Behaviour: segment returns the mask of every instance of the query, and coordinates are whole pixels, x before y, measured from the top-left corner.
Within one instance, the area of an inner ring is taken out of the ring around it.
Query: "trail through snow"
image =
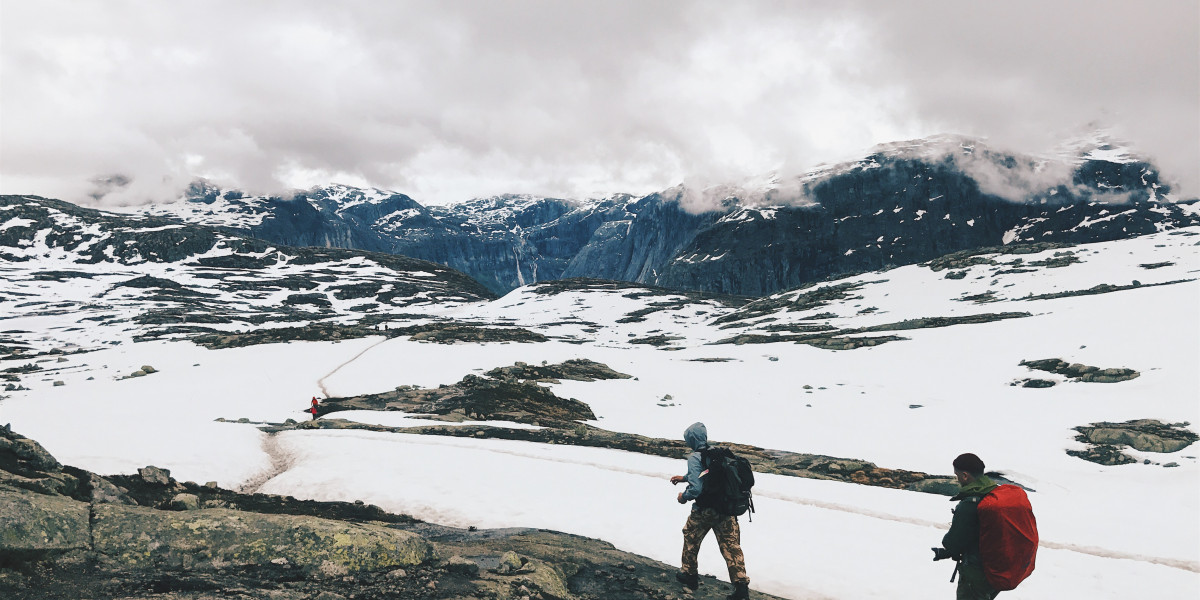
[[[317,385],[323,396],[328,399],[331,395],[326,387],[325,382],[328,378],[334,375],[344,367],[352,363],[377,346],[389,340],[390,338],[385,337],[364,349],[345,361],[317,380]]]
[[[296,461],[295,455],[283,449],[279,443],[275,433],[265,433],[262,439],[262,448],[270,460],[270,468],[255,476],[238,486],[238,492],[250,494],[257,493],[262,487],[273,479],[286,472]],[[316,384],[325,398],[331,397],[325,383],[326,379],[332,376],[344,367],[352,363],[377,346],[389,340],[385,337],[365,348],[341,363],[317,380]]]
[[[288,471],[296,460],[294,454],[287,452],[278,444],[278,439],[274,433],[268,433],[263,436],[262,443],[262,449],[268,456],[270,460],[270,468],[253,477],[236,488],[238,492],[248,494],[258,493],[263,486],[276,477]]]

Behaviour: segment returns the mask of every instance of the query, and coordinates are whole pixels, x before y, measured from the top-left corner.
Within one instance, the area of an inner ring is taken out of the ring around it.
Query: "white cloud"
[[[1100,119],[1158,159],[1165,176],[1181,181],[1192,195],[1200,188],[1198,26],[1200,7],[1189,2],[1012,2],[997,6],[935,1],[902,4],[809,2],[571,3],[540,1],[494,2],[226,2],[4,3],[1,91],[0,191],[86,200],[95,177],[121,173],[132,181],[104,203],[163,201],[197,175],[262,193],[331,177],[404,192],[423,202],[442,203],[508,191],[572,197],[661,190],[683,181],[723,182],[840,159],[877,143],[950,131],[979,135],[1031,153],[1050,145],[1057,134]]]

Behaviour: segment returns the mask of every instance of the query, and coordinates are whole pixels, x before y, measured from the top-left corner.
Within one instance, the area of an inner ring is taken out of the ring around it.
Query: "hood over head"
[[[688,446],[694,451],[699,449],[708,445],[707,440],[707,433],[706,426],[701,422],[696,422],[687,428],[684,433],[683,437]]]

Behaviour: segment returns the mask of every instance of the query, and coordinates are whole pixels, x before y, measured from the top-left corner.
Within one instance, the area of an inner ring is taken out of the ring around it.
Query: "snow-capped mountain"
[[[23,317],[21,327],[11,329],[0,343],[0,355],[47,349],[41,340],[49,333],[80,347],[167,336],[345,320],[360,323],[363,316],[378,310],[401,309],[413,313],[448,310],[459,304],[492,297],[491,293],[469,277],[442,265],[395,255],[334,248],[295,248],[239,236],[211,227],[147,216],[133,217],[81,208],[68,203],[28,196],[0,196],[0,268],[6,285],[0,292],[0,314]],[[62,333],[41,329],[41,317],[72,314],[77,320]]]
[[[135,209],[134,213],[177,218],[185,222],[196,222],[279,243],[300,246],[344,247],[397,254],[444,264],[464,271],[498,294],[532,282],[580,276],[651,282],[655,266],[664,263],[701,225],[714,221],[717,214],[692,214],[679,202],[678,193],[635,198],[626,194],[585,202],[521,195],[505,195],[444,207],[424,207],[402,194],[332,185],[297,192],[291,197],[250,197],[198,183],[184,201]]]
[[[1100,151],[1092,147],[1071,160],[1018,156],[991,149],[982,143],[957,136],[942,137],[884,145],[863,159],[820,169],[782,184],[764,194],[768,203],[742,206],[700,231],[659,273],[656,283],[664,286],[754,295],[761,295],[832,276],[924,261],[947,253],[1024,242],[1073,243],[1122,239],[1200,222],[1200,206],[1194,201],[1175,203],[1149,163],[1123,160],[1119,162],[1089,158]],[[798,202],[769,202],[789,188]]]
[[[797,177],[769,176],[741,185],[695,189],[679,186],[640,198],[624,195],[581,201],[508,194],[444,207],[424,207],[404,194],[334,185],[296,192],[293,197],[250,197],[198,183],[183,201],[144,208],[142,212],[223,227],[282,244],[345,247],[400,254],[447,265],[467,273],[498,294],[529,283],[569,277],[592,277],[749,296],[768,294],[832,276],[924,261],[950,252],[1022,242],[1076,243],[1119,239],[1200,223],[1196,200],[1177,202],[1150,163],[1106,136],[1098,134],[1067,145],[1053,156],[1018,155],[990,147],[985,142],[952,134],[880,145],[858,160],[821,167]]]

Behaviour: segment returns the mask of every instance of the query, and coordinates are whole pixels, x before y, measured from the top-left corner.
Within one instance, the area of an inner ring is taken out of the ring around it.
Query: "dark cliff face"
[[[449,207],[433,207],[430,213],[432,222],[417,222],[407,219],[394,230],[396,241],[393,247],[395,252],[457,267],[475,278],[496,293],[504,293],[520,286],[561,276],[563,262],[562,253],[570,250],[554,246],[538,247],[531,238],[541,229],[571,211],[575,205],[565,200],[543,198],[535,199],[519,196],[502,196]]]
[[[669,260],[704,225],[712,222],[719,214],[694,215],[684,210],[677,199],[656,194],[639,199],[622,195],[583,205],[562,200],[508,196],[431,210],[436,223],[417,223],[410,219],[394,229],[390,251],[451,266],[470,274],[495,292],[504,293],[522,285],[577,276],[652,283]]]
[[[269,197],[263,202],[267,215],[259,225],[251,227],[249,232],[252,236],[288,245],[336,247],[374,251],[391,252],[393,243],[390,235],[379,231],[376,225],[395,213],[414,212],[414,223],[434,222],[429,211],[405,195],[393,194],[367,201],[364,191],[337,187],[297,192],[292,198]]]
[[[677,194],[653,194],[624,205],[624,213],[598,227],[588,242],[568,264],[564,277],[584,277],[650,283],[657,283],[662,270],[695,236],[700,229],[716,221],[723,212],[690,213],[682,207]]]
[[[271,198],[267,204],[271,214],[260,225],[250,229],[250,235],[287,245],[307,246],[337,247],[370,250],[379,250],[382,243],[366,232],[351,227],[344,223],[327,219],[309,203],[303,200],[286,200],[279,198]]]
[[[1149,164],[1086,161],[1077,168],[1071,183],[1050,187],[1018,202],[982,190],[980,183],[949,159],[935,161],[875,156],[873,164],[818,181],[804,190],[812,204],[743,210],[702,229],[667,267],[656,283],[664,286],[745,295],[763,295],[836,275],[923,262],[955,251],[1020,242],[1082,243],[1120,239],[1200,222],[1179,205],[1158,200],[1168,189],[1158,185]],[[996,158],[1001,169],[1020,169],[1021,165]]]
[[[219,205],[240,215],[266,214],[259,224],[245,227],[251,235],[281,244],[332,246],[394,253],[446,265],[470,275],[498,295],[519,286],[568,277],[600,278],[740,295],[764,295],[832,276],[921,262],[961,250],[1019,242],[1079,243],[1110,240],[1200,223],[1197,213],[1169,200],[1170,189],[1159,182],[1153,167],[1103,145],[1053,159],[1005,154],[963,137],[943,136],[887,145],[859,161],[835,166],[782,184],[793,191],[788,198],[778,189],[754,195],[765,199],[751,203],[731,195],[708,212],[691,212],[680,199],[685,190],[677,188],[639,198],[623,195],[586,202],[513,195],[499,196],[446,207],[425,207],[401,194],[334,186],[297,193],[293,198],[252,199],[200,185],[191,201]]]

